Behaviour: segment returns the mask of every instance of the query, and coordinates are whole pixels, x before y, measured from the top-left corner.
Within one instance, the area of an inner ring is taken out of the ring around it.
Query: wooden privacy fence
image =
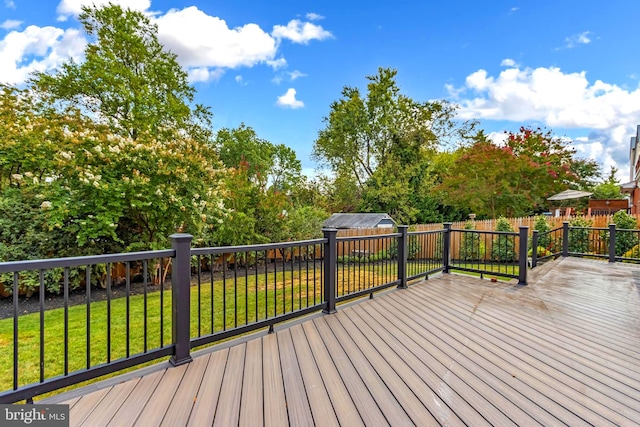
[[[387,234],[393,231],[388,228],[361,228],[357,229],[340,229],[337,237],[369,236]],[[591,228],[607,228],[613,221],[613,215],[586,215],[579,217],[590,223]],[[529,237],[532,233],[537,216],[513,218],[507,219],[516,233],[522,225],[529,227]],[[362,245],[364,242],[345,242],[344,246],[338,248],[338,256],[351,255],[363,250],[356,245]],[[416,257],[421,258],[430,258],[441,255],[438,250],[438,245],[420,245],[420,250]],[[492,218],[487,220],[473,220],[476,231],[494,231],[497,220]],[[551,229],[561,228],[564,221],[572,221],[576,216],[566,216],[556,217],[544,216]],[[462,233],[453,233],[451,237],[451,257],[457,258],[461,245]],[[443,229],[444,225],[439,223],[421,224],[410,226],[410,231],[430,231]],[[383,241],[376,239],[367,242],[368,246],[365,250],[373,254],[384,248],[379,248]],[[484,258],[490,254],[493,243],[491,239],[482,238]],[[463,229],[467,221],[452,222],[452,229]],[[636,221],[640,221],[640,214],[632,214]],[[516,246],[518,241],[516,238]]]

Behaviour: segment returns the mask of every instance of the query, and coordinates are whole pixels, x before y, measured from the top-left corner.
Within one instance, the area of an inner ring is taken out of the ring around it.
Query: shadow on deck
[[[71,425],[103,426],[154,425],[274,425],[499,425],[638,425],[640,416],[640,267],[574,258],[565,258],[536,269],[527,288],[460,275],[442,275],[378,297],[338,309],[337,314],[316,316],[281,326],[273,335],[260,334],[194,354],[194,362],[175,368],[162,364],[39,402],[70,404]]]

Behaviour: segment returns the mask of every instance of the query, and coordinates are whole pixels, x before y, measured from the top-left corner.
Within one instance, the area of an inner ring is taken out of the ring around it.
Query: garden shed
[[[392,228],[397,224],[387,213],[335,213],[323,223],[323,227],[329,228],[346,229],[375,228]]]

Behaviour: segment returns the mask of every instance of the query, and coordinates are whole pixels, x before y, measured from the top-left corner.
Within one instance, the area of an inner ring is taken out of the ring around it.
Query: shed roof
[[[395,224],[395,222],[387,213],[335,213],[323,223],[323,227],[338,228],[373,228],[378,226],[382,222]]]

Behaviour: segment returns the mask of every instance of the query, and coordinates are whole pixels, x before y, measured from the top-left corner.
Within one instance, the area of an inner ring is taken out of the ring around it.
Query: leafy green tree
[[[51,97],[57,102],[78,107],[95,119],[108,124],[117,135],[135,140],[143,133],[151,134],[158,140],[171,140],[178,133],[203,142],[211,138],[210,122],[211,114],[208,109],[201,105],[190,106],[194,99],[195,90],[188,82],[186,73],[177,62],[175,54],[166,50],[157,38],[157,26],[143,13],[111,4],[101,7],[83,7],[79,19],[91,41],[85,51],[85,60],[78,64],[71,59],[51,74],[37,73],[31,81],[39,91]]]
[[[314,144],[313,157],[331,170],[335,177],[334,187],[338,205],[345,210],[383,211],[391,213],[402,222],[412,222],[417,218],[418,212],[413,202],[420,200],[428,190],[431,180],[428,170],[429,161],[444,138],[453,131],[466,127],[457,125],[452,121],[455,107],[445,102],[418,102],[401,93],[396,81],[397,70],[380,68],[376,75],[367,77],[368,82],[366,94],[354,87],[344,87],[341,99],[331,104],[329,116],[324,119],[325,124]]]
[[[595,199],[623,199],[624,197],[620,190],[620,185],[616,177],[618,170],[615,166],[611,166],[610,172],[608,177],[601,183],[595,186],[592,190],[592,197]]]

